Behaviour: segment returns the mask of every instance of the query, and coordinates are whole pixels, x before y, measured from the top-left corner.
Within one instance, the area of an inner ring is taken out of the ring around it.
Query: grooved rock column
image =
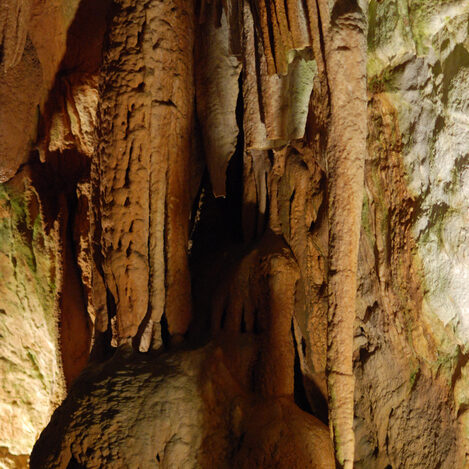
[[[188,221],[189,217],[188,172],[193,106],[193,4],[192,0],[154,1],[144,4],[135,0],[120,0],[109,30],[109,45],[104,61],[104,79],[100,113],[100,148],[94,183],[99,186],[99,197],[98,211],[101,217],[102,269],[106,286],[114,301],[117,320],[113,332],[113,339],[116,344],[134,337],[148,325],[154,326],[155,338],[153,346],[160,345],[159,322],[165,312],[170,334],[184,334],[190,321],[190,283],[187,258]]]
[[[335,2],[331,11],[330,25],[326,40],[326,64],[330,93],[331,115],[327,153],[328,172],[329,218],[329,306],[328,329],[328,356],[327,367],[330,423],[338,461],[343,468],[352,468],[354,458],[353,407],[354,403],[353,348],[353,332],[355,314],[357,264],[363,194],[367,125],[366,92],[366,21],[365,8],[360,1],[339,1]]]
[[[193,76],[194,22],[194,1],[188,0],[154,1],[148,9],[147,17],[150,38],[144,45],[148,59],[147,79],[152,93],[151,128],[151,158],[150,195],[150,248],[151,300],[152,320],[157,323],[165,312],[170,335],[185,334],[191,319],[191,303],[190,280],[187,253],[190,206],[189,193],[189,166],[191,147],[190,139],[192,127],[194,91]],[[165,287],[165,304],[162,293]]]
[[[100,138],[98,183],[100,187],[100,201],[102,236],[103,270],[106,287],[113,297],[116,309],[117,326],[113,332],[114,339],[117,343],[135,336],[139,325],[147,313],[148,301],[149,265],[148,257],[149,211],[150,134],[151,94],[145,85],[145,63],[143,53],[143,45],[145,26],[145,13],[143,4],[130,0],[117,1],[118,10],[112,21],[109,34],[109,46],[104,61],[104,80],[100,114]]]

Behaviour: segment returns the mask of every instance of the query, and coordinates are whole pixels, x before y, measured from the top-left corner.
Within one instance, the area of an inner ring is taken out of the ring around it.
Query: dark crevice
[[[223,329],[225,325],[227,316],[227,310],[226,306],[223,310],[220,322],[220,328]]]
[[[246,323],[245,314],[244,308],[243,307],[241,322],[241,333],[246,333],[247,331],[247,327]]]
[[[212,302],[214,291],[225,274],[224,269],[229,261],[234,258],[243,245],[242,217],[243,201],[243,166],[244,152],[243,113],[244,109],[242,95],[242,73],[238,80],[239,90],[236,108],[236,119],[239,131],[235,151],[228,164],[225,185],[226,197],[214,197],[208,171],[205,169],[198,192],[192,207],[190,230],[190,252],[189,261],[192,284],[192,293],[194,309],[194,315],[188,336],[190,343],[201,345],[210,339]],[[224,317],[220,320],[224,322]]]
[[[305,389],[303,379],[298,351],[298,345],[296,341],[295,335],[293,331],[293,325],[292,330],[293,343],[295,352],[294,365],[294,400],[298,407],[304,411],[313,415],[313,411],[308,400]]]
[[[254,311],[253,318],[254,318],[253,325],[253,333],[256,334],[260,334],[261,332],[259,316],[259,312],[256,308]]]
[[[307,376],[302,374],[299,352],[300,348],[305,357],[306,343],[303,337],[301,339],[301,344],[297,344],[297,339],[293,329],[293,323],[292,326],[292,330],[293,344],[295,352],[294,367],[294,400],[300,409],[315,416],[325,424],[328,425],[328,406],[325,398],[315,383]]]
[[[143,333],[144,333],[148,325],[151,318],[151,316],[152,310],[150,305],[149,305],[146,313],[145,316],[139,325],[136,335],[132,338],[132,344],[133,348],[135,351],[139,351],[139,348]]]
[[[467,49],[461,44],[459,44],[454,47],[453,51],[449,54],[443,65],[443,95],[442,100],[444,104],[448,104],[448,95],[451,88],[452,82],[460,70],[464,68],[469,68],[469,53]]]
[[[67,466],[67,469],[86,469],[86,467],[78,462],[73,455],[72,456]]]
[[[165,312],[162,316],[160,323],[161,325],[161,336],[164,348],[169,348],[170,344],[171,335],[170,334],[166,316]]]

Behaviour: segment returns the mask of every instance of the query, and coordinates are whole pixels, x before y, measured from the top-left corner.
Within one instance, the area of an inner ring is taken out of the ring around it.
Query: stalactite
[[[243,126],[245,143],[246,149],[257,149],[261,150],[270,148],[276,145],[272,142],[267,139],[265,122],[262,116],[258,82],[260,78],[258,48],[259,39],[256,31],[251,8],[248,2],[244,2],[243,15],[243,98],[244,115]]]
[[[145,30],[145,9],[130,0],[122,0],[118,6],[118,13],[114,16],[109,37],[110,47],[107,52],[104,64],[104,81],[99,113],[100,120],[99,173],[95,182],[99,186],[102,251],[104,280],[116,306],[116,324],[113,341],[115,345],[134,337],[148,310],[148,289],[140,287],[149,283],[148,241],[149,231],[148,221],[149,207],[149,177],[151,148],[148,132],[150,127],[152,93],[145,86],[145,65],[142,46]]]
[[[193,79],[194,17],[194,6],[192,0],[173,0],[169,2],[154,2],[149,9],[148,25],[151,30],[151,42],[154,53],[148,58],[151,69],[152,82],[148,86],[153,95],[151,124],[152,163],[151,174],[156,176],[161,163],[166,170],[167,178],[164,226],[157,220],[154,224],[152,219],[158,212],[158,201],[152,197],[150,219],[150,240],[154,229],[159,234],[164,229],[166,290],[164,311],[170,334],[182,336],[186,332],[191,320],[191,288],[187,254],[188,246],[190,203],[189,196],[189,164],[190,160],[194,86]],[[161,263],[156,259],[157,268],[152,275],[151,282],[159,282]],[[151,318],[156,324],[160,321],[162,313],[155,308]],[[155,289],[151,301],[158,301],[157,295],[161,294],[159,289]],[[150,183],[160,192],[157,181]],[[158,249],[158,238],[154,246]]]
[[[38,441],[30,460],[31,468],[116,467],[350,468],[355,467],[455,467],[467,457],[469,364],[464,347],[469,336],[464,308],[466,188],[465,92],[468,86],[467,13],[463,0],[409,2],[365,0],[4,0],[0,12],[0,366],[9,376],[0,385],[1,408],[8,417],[0,421],[0,464],[25,463],[33,439],[62,391],[62,372],[70,391]]]
[[[364,163],[366,152],[367,121],[366,98],[366,8],[362,2],[350,2],[338,1],[333,4],[330,19],[330,27],[326,26],[325,41],[325,60],[330,93],[331,115],[327,151],[329,238],[329,273],[328,284],[329,298],[328,341],[328,361],[327,365],[330,423],[338,461],[344,469],[353,468],[354,454],[353,409],[354,403],[353,346],[357,276],[358,246],[360,233],[364,178]]]
[[[294,49],[300,50],[311,45],[311,39],[306,18],[305,3],[301,0],[286,0],[287,17],[288,23],[292,38],[292,44]]]
[[[106,285],[115,302],[117,322],[115,344],[132,339],[150,319],[155,328],[154,346],[161,344],[160,321],[165,313],[170,335],[181,335],[186,332],[191,316],[191,299],[187,257],[189,212],[188,171],[192,125],[192,57],[194,20],[192,2],[182,0],[163,4],[159,2],[146,6],[130,1],[122,1],[112,23],[110,35],[110,47],[105,59],[103,92],[100,111],[101,123],[100,162],[96,182],[100,188],[99,209],[102,222],[103,270]]]
[[[226,173],[229,162],[235,151],[239,129],[236,120],[236,107],[240,90],[238,83],[241,67],[240,59],[231,51],[231,44],[236,41],[230,22],[229,14],[235,1],[225,2],[226,7],[223,11],[217,25],[218,8],[214,2],[206,7],[205,18],[199,27],[196,51],[196,92],[197,114],[201,125],[204,144],[205,158],[211,180],[213,191],[216,196],[224,196],[226,192]],[[233,23],[238,24],[243,18],[232,18]]]

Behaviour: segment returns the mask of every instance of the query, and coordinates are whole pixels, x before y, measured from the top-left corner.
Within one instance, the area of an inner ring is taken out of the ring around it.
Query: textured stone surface
[[[185,334],[191,317],[190,288],[187,254],[189,213],[189,164],[193,111],[193,34],[194,22],[192,1],[176,0],[170,3],[154,2],[150,5],[141,5],[137,2],[122,1],[110,25],[109,36],[110,46],[104,58],[103,89],[99,113],[100,138],[98,157],[94,162],[93,185],[96,193],[95,214],[102,224],[92,226],[98,243],[93,257],[100,260],[96,274],[102,276],[107,292],[100,289],[100,297],[95,299],[95,309],[107,304],[97,322],[100,332],[104,332],[110,320],[114,322],[113,345],[139,337],[150,319],[155,326],[153,347],[157,348],[162,344],[160,322],[164,314],[171,334]]]
[[[13,176],[20,165],[26,162],[36,141],[39,124],[39,115],[43,110],[67,45],[67,32],[79,5],[79,0],[70,0],[63,2],[56,0],[48,0],[44,2],[37,2],[29,0],[5,0],[0,15],[0,47],[2,51],[0,62],[0,135],[0,181],[4,182]]]
[[[390,2],[372,2],[370,35],[369,80],[381,81],[399,115],[399,123],[404,145],[403,154],[409,189],[416,199],[416,214],[413,230],[419,249],[418,255],[423,261],[425,290],[424,307],[429,316],[437,316],[446,324],[451,323],[456,330],[462,346],[469,338],[469,332],[467,284],[469,272],[467,233],[468,219],[468,164],[469,158],[467,108],[469,57],[469,48],[467,24],[469,17],[469,6],[463,0],[441,4],[430,2],[417,2],[407,11],[403,6],[404,2],[397,2],[398,11],[394,17],[388,11]]]
[[[280,147],[291,140],[303,138],[304,134],[310,96],[316,71],[316,63],[309,48],[300,51],[290,50],[285,75],[269,74],[266,58],[263,53],[262,43],[259,39],[250,6],[246,3],[244,7],[243,18],[244,23],[243,34],[243,79],[242,88],[243,92],[245,144],[248,149],[263,150]]]
[[[366,151],[366,19],[367,3],[362,1],[353,1],[346,8],[339,2],[332,2],[330,25],[325,28],[325,62],[330,94],[330,105],[331,113],[327,147],[329,241],[328,302],[327,370],[330,424],[338,461],[341,467],[352,469],[354,460],[354,434],[353,430],[354,382],[352,354],[358,260],[358,248],[360,233],[361,204],[364,180],[364,166]]]
[[[0,387],[0,467],[26,467],[26,462],[32,447],[40,432],[48,421],[52,412],[64,396],[64,382],[58,350],[57,301],[57,290],[60,286],[61,278],[57,257],[58,226],[46,226],[38,195],[24,171],[8,183],[0,185],[0,373],[2,377]]]
[[[369,239],[375,238],[375,258],[389,259],[382,264],[379,260],[377,272],[388,306],[368,302],[369,311],[379,315],[380,308],[395,310],[398,330],[392,335],[397,338],[404,330],[408,336],[405,356],[412,357],[404,367],[408,367],[412,386],[440,378],[438,395],[440,404],[430,399],[426,402],[428,416],[427,425],[433,425],[431,416],[443,412],[436,419],[454,428],[444,434],[449,437],[453,431],[458,444],[440,440],[449,450],[438,445],[425,447],[429,460],[440,461],[443,467],[462,467],[467,458],[467,399],[463,390],[467,383],[467,281],[469,273],[467,233],[469,207],[467,183],[469,152],[467,140],[468,50],[468,7],[467,2],[389,2],[372,2],[370,6],[370,27],[368,39],[368,78],[374,116],[379,108],[380,119],[371,119],[371,135],[375,142],[369,147],[370,173],[367,188],[376,187],[365,197],[363,223]],[[391,203],[387,187],[395,185],[397,173],[385,175],[373,161],[386,145],[397,156],[401,182],[393,190],[399,204],[408,207],[397,220],[398,207]],[[390,448],[388,444],[387,455],[391,464],[410,464],[414,457],[396,445]],[[373,357],[381,353],[378,340],[371,353]],[[386,388],[376,382],[371,388],[381,393]],[[391,299],[390,288],[397,292],[401,300]],[[413,298],[413,303],[402,306],[402,298]],[[404,245],[399,239],[404,234],[408,238]],[[417,391],[412,387],[410,401]],[[403,400],[396,408],[407,406]],[[399,428],[398,420],[391,424]],[[380,136],[378,129],[386,130]],[[445,411],[441,402],[447,402]]]
[[[196,97],[197,113],[200,121],[204,143],[205,157],[212,184],[214,194],[218,196],[225,195],[226,172],[228,164],[236,149],[238,133],[238,126],[236,120],[236,107],[240,91],[238,82],[241,69],[240,57],[235,56],[230,44],[236,40],[235,33],[228,22],[228,11],[224,8],[219,21],[217,17],[217,7],[214,1],[206,10],[202,25],[197,29],[196,54]]]
[[[77,383],[73,391],[53,417],[50,425],[37,444],[31,459],[31,468],[66,468],[74,464],[92,468],[104,467],[143,466],[150,468],[240,467],[283,467],[329,469],[334,467],[332,450],[326,426],[313,417],[301,411],[287,398],[274,398],[258,401],[240,387],[240,383],[230,372],[228,363],[220,347],[206,347],[198,350],[136,356],[124,349],[118,351],[113,359],[105,364],[90,368]],[[252,349],[253,343],[245,342],[244,348]]]
[[[420,265],[415,255],[417,247],[412,234],[415,200],[407,187],[402,154],[402,143],[397,112],[385,93],[374,93],[370,98],[368,106],[368,152],[365,169],[365,193],[362,216],[362,229],[360,245],[356,333],[355,340],[355,407],[356,467],[370,468],[390,465],[398,467],[417,466],[425,461],[426,467],[461,467],[465,455],[459,453],[458,440],[462,441],[452,401],[451,376],[458,358],[449,358],[447,345],[455,342],[448,329],[430,327],[422,310],[424,291],[422,287]],[[440,338],[446,335],[445,343]],[[420,429],[417,433],[414,424]]]

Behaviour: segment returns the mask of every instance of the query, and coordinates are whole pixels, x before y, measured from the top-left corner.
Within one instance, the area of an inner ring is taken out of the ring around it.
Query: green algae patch
[[[361,217],[361,222],[363,229],[366,234],[369,241],[371,245],[375,245],[375,239],[372,228],[371,223],[370,204],[368,196],[365,191],[364,193]]]
[[[420,373],[420,367],[418,364],[415,369],[413,369],[410,375],[409,382],[410,387],[410,391],[412,391],[413,390]]]

